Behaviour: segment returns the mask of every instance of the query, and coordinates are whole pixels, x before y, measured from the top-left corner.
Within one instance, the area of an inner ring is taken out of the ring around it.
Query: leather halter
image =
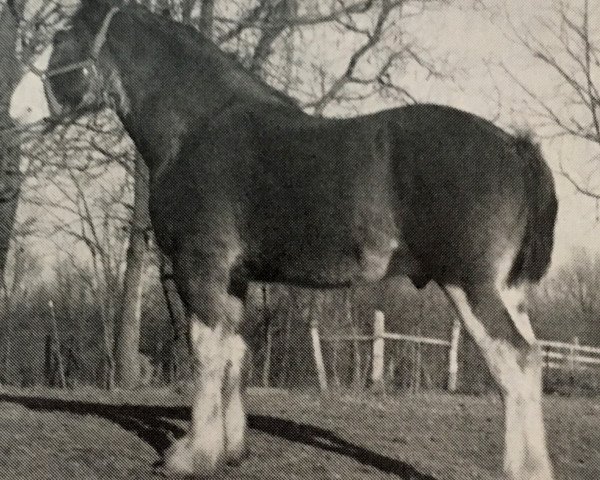
[[[63,113],[64,108],[57,99],[48,80],[54,76],[75,71],[82,70],[85,76],[89,76],[90,74],[97,75],[97,68],[96,64],[101,50],[106,42],[108,29],[115,14],[119,11],[119,7],[113,7],[108,12],[96,36],[89,56],[87,59],[69,64],[49,70],[42,70],[31,64],[28,69],[42,80],[48,102],[49,109],[52,117],[60,117]]]

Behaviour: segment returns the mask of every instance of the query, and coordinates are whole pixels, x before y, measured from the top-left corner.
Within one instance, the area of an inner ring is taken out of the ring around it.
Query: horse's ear
[[[81,4],[80,10],[82,17],[87,24],[92,28],[100,25],[106,14],[111,7],[122,5],[123,2],[106,0],[81,0]]]
[[[102,12],[106,9],[111,7],[120,6],[125,2],[120,1],[116,0],[81,0],[81,7],[89,12],[96,11]]]
[[[124,1],[118,0],[81,0],[81,5],[84,6],[95,6],[104,7],[108,6],[111,7],[116,6],[120,6],[128,2],[125,0]]]
[[[103,2],[102,2],[98,0],[81,0],[81,8],[85,10],[90,11],[93,9],[99,7],[97,6],[102,6]]]

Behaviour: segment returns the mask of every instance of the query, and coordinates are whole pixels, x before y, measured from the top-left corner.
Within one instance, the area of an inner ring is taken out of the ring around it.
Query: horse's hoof
[[[192,448],[191,440],[186,436],[174,442],[169,449],[165,452],[163,461],[160,470],[162,474],[170,478],[186,478],[203,479],[212,478],[215,474],[223,465],[222,454],[210,455],[204,452]]]
[[[546,468],[522,469],[522,471],[507,473],[505,472],[504,478],[507,480],[553,480],[554,476],[550,467]]]
[[[520,475],[505,475],[503,478],[506,480],[553,480],[554,478],[552,474],[548,472],[539,472],[531,473],[530,472]]]
[[[237,466],[240,464],[250,456],[250,451],[248,447],[244,443],[244,445],[238,448],[231,450],[226,451],[226,461],[227,465],[232,466]]]

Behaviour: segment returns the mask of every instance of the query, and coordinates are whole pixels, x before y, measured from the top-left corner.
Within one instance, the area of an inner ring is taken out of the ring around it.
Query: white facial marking
[[[44,85],[40,76],[28,70],[23,76],[15,88],[11,97],[9,113],[11,118],[19,125],[26,125],[34,123],[49,117],[51,115],[45,92]],[[50,58],[54,49],[51,44],[34,60],[33,65],[39,70],[43,72],[47,70]]]
[[[48,67],[51,56],[53,52],[53,45],[49,45],[41,52],[40,52],[33,62],[33,65],[38,69],[42,71],[46,71]]]

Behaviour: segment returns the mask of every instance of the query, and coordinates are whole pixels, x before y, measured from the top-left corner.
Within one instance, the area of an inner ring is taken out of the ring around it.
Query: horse
[[[414,104],[347,119],[321,118],[305,113],[294,101],[254,76],[197,31],[136,5],[115,7],[96,0],[84,0],[66,29],[55,33],[52,44],[34,59],[13,92],[9,113],[19,125],[35,124],[45,119],[72,118],[107,106],[115,110],[150,170],[150,215],[159,248],[172,260],[176,284],[185,306],[195,370],[195,383],[189,432],[165,452],[164,469],[172,474],[210,477],[225,463],[239,463],[246,454],[246,425],[240,381],[245,345],[240,333],[248,281],[288,283],[316,288],[338,288],[403,275],[420,287],[431,281],[438,283],[479,348],[500,390],[505,416],[504,476],[512,480],[548,480],[554,477],[544,430],[541,381],[542,355],[526,310],[526,287],[540,280],[550,265],[558,204],[552,176],[539,148],[527,134],[509,134],[481,117],[442,105]]]

